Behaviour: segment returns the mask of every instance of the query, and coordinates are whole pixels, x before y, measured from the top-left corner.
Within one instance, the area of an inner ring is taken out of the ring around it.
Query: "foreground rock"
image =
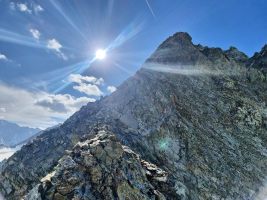
[[[127,147],[122,145],[115,136],[104,131],[100,131],[95,138],[86,140],[75,145],[74,149],[61,159],[58,164],[52,172],[42,179],[42,182],[32,189],[30,193],[26,196],[25,200],[52,199],[58,200],[63,199],[91,200],[98,199],[108,200],[117,199],[122,200],[126,199],[133,200],[150,199],[165,200],[165,196],[158,190],[165,188],[161,186],[167,185],[167,173],[154,165],[142,160],[140,156]]]

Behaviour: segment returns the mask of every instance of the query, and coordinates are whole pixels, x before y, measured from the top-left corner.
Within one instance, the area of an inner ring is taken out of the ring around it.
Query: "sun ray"
[[[91,65],[95,60],[95,58],[94,58],[90,60],[86,60],[75,64],[68,67],[68,69],[62,72],[52,80],[48,80],[52,93],[58,93],[67,87],[71,84],[67,79],[69,76],[69,75],[74,73],[77,74],[81,74],[89,68],[91,67]]]
[[[114,66],[128,75],[131,76],[135,73],[131,71],[122,66],[116,62],[115,61]]]
[[[8,30],[2,29],[0,29],[0,40],[3,41],[16,44],[32,47],[37,48],[47,48],[47,46],[45,42],[43,41],[37,41],[31,37],[26,36],[15,33]]]
[[[135,36],[142,30],[144,23],[136,23],[136,21],[134,21],[127,26],[125,28],[115,39],[108,47],[106,50],[108,51],[113,50],[113,49],[118,47],[125,43],[127,41]]]
[[[78,28],[72,20],[64,11],[58,3],[57,3],[53,0],[49,0],[50,2],[54,7],[61,15],[71,26],[73,28],[81,35],[84,40],[88,42],[88,40],[84,33]]]

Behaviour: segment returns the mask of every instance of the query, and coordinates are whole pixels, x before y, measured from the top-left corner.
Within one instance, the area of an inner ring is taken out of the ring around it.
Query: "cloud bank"
[[[85,97],[81,97],[77,98],[72,96],[68,94],[51,94],[44,92],[31,92],[20,88],[12,87],[2,84],[0,84],[0,118],[17,123],[21,125],[32,127],[45,128],[55,125],[62,122],[75,112],[80,109],[81,106],[85,105],[89,102],[95,101],[95,99]]]

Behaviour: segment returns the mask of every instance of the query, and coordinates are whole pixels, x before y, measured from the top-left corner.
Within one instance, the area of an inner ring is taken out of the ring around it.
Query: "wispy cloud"
[[[32,37],[23,35],[3,29],[0,28],[0,41],[3,41],[12,43],[20,45],[27,46],[31,47],[36,48],[48,49],[54,51],[58,57],[59,57],[64,60],[68,60],[68,58],[62,51],[63,46],[55,39],[43,40],[40,39],[41,33],[36,29],[30,29],[29,31],[32,35]],[[38,42],[36,41],[37,39],[38,41]]]
[[[107,89],[108,92],[111,93],[115,92],[117,89],[115,86],[108,86]]]
[[[0,62],[2,60],[3,61],[7,61],[9,59],[6,57],[7,56],[1,53],[0,54]]]
[[[39,40],[41,35],[40,31],[39,31],[36,29],[30,29],[29,31],[35,39]]]
[[[19,124],[31,127],[35,127],[46,128],[62,122],[75,112],[80,109],[81,106],[85,105],[89,102],[96,101],[92,98],[84,97],[76,98],[68,94],[52,94],[45,92],[31,92],[24,89],[9,86],[4,84],[0,84],[0,101],[1,109],[0,114],[2,117],[4,119],[15,122]]]
[[[44,11],[44,8],[40,5],[33,5],[33,9],[36,14],[40,12]]]
[[[3,41],[13,43],[15,44],[27,46],[35,48],[42,48],[47,49],[47,43],[44,41],[40,41],[37,43],[33,38],[29,36],[25,36],[15,32],[9,31],[11,30],[1,29],[0,27],[0,40]]]
[[[102,78],[97,78],[93,76],[83,76],[79,74],[71,74],[69,77],[69,81],[71,82],[80,84],[84,82],[91,83],[98,85],[100,85],[104,83],[104,79]]]
[[[67,57],[61,50],[63,47],[57,40],[53,38],[54,39],[49,39],[47,42],[47,48],[52,50],[55,51],[58,56],[64,60],[65,60],[69,59]]]
[[[32,13],[32,9],[31,11],[26,3],[17,3],[16,5],[19,10],[19,11],[31,14]]]
[[[149,0],[145,0],[148,8],[149,8],[149,10],[154,18],[156,18],[155,14],[149,2]]]
[[[10,2],[9,4],[9,8],[14,11],[16,8],[16,6],[14,2]]]
[[[18,3],[10,2],[9,4],[9,8],[14,11],[18,10],[19,11],[25,13],[32,14],[34,10],[35,15],[36,14],[40,13],[38,12],[43,12],[44,10],[44,9],[41,5],[35,4],[30,4],[30,5],[26,3]]]

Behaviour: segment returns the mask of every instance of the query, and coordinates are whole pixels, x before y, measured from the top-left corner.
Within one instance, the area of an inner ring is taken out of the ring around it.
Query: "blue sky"
[[[94,101],[102,95],[107,95],[114,91],[118,85],[138,70],[144,61],[155,49],[161,42],[174,33],[180,31],[187,31],[193,38],[193,42],[226,49],[230,46],[235,46],[250,56],[261,48],[267,41],[267,2],[263,0],[226,0],[222,1],[210,0],[73,0],[66,1],[60,0],[33,1],[25,0],[0,0],[0,118],[15,122],[27,126],[44,128],[63,121],[80,107],[90,101]],[[95,53],[97,49],[107,49],[106,59],[102,60],[95,59]]]

